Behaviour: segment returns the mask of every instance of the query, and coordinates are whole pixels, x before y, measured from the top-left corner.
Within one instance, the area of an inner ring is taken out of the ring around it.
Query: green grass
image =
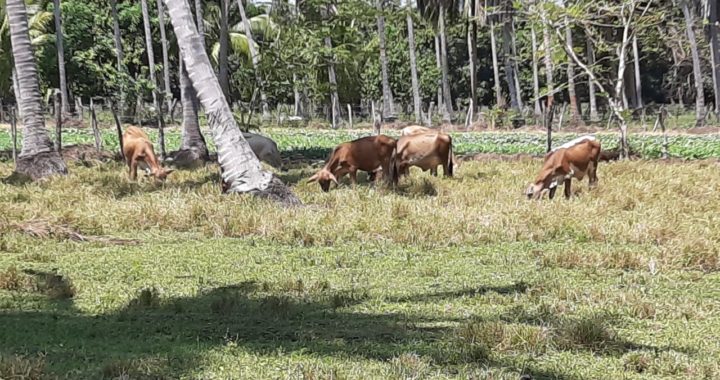
[[[249,196],[220,196],[216,166],[173,174],[164,186],[148,182],[128,183],[120,163],[89,167],[71,163],[69,176],[35,184],[0,184],[0,377],[91,379],[105,378],[160,379],[190,378],[317,379],[516,379],[530,373],[537,379],[595,379],[718,378],[720,374],[720,204],[717,200],[720,176],[716,163],[705,161],[678,163],[640,161],[600,164],[600,186],[591,192],[583,182],[572,200],[528,202],[521,193],[540,166],[540,160],[464,162],[453,179],[436,178],[415,171],[395,192],[361,183],[354,190],[346,183],[327,194],[302,180],[316,169],[302,166],[280,174],[306,204],[290,210]],[[323,147],[344,132],[316,137]],[[0,178],[9,176],[13,165],[0,162]],[[295,146],[278,138],[285,150]],[[304,141],[293,135],[287,141]]]

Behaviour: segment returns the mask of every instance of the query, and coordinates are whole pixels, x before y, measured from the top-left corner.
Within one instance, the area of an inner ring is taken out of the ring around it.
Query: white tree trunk
[[[224,95],[229,103],[231,103],[229,81],[228,53],[229,37],[229,0],[220,0],[220,8],[221,12],[220,21],[219,49],[218,60],[218,79]]]
[[[444,104],[443,121],[450,123],[454,118],[454,113],[450,85],[448,60],[447,59],[447,42],[445,26],[445,14],[446,10],[444,6],[441,5],[439,15],[439,22],[440,50],[442,81],[443,102]]]
[[[640,58],[637,38],[637,34],[634,34],[632,42],[633,46],[634,67],[635,91],[636,98],[635,100],[635,104],[637,108],[643,108],[642,89],[640,69]]]
[[[704,123],[705,115],[703,80],[700,60],[696,38],[693,25],[694,25],[694,18],[689,8],[688,0],[684,0],[680,2],[685,19],[687,37],[690,43],[693,67],[693,71],[696,93],[696,127],[702,127]]]
[[[153,86],[152,97],[158,123],[158,140],[160,157],[161,161],[165,156],[165,150],[164,135],[161,106],[158,97],[158,86],[155,71],[155,61],[149,12],[147,4],[147,0],[141,0],[141,4],[145,34],[146,45],[146,49],[148,60],[149,72],[151,85]]]
[[[542,113],[541,109],[540,100],[539,72],[538,63],[537,38],[535,28],[531,26],[531,33],[532,55],[533,82],[534,110],[534,115],[536,119],[540,117]]]
[[[377,20],[379,43],[379,49],[382,80],[383,104],[383,118],[394,117],[395,112],[394,109],[394,101],[390,85],[387,54],[386,55],[385,32],[385,19],[382,13],[383,11],[383,6],[382,4],[384,0],[376,0],[376,5],[378,13]]]
[[[418,76],[415,46],[414,27],[411,15],[408,13],[406,17],[408,32],[408,38],[411,74],[411,80],[413,95],[413,99],[415,118],[416,123],[420,123],[422,120],[422,110]]]
[[[56,43],[58,64],[60,90],[63,113],[68,114],[70,111],[70,105],[67,86],[67,80],[65,67],[64,48],[62,26],[62,18],[60,0],[54,0],[54,11]]]
[[[161,37],[161,41],[163,60],[163,80],[166,105],[166,110],[170,112],[172,105],[172,96],[170,80],[170,76],[168,50],[168,42],[166,37],[166,33],[164,17],[164,10],[162,0],[156,0],[158,14],[158,18]]]
[[[502,89],[500,80],[499,63],[498,59],[497,42],[495,34],[495,25],[492,19],[489,21],[489,25],[491,44],[491,50],[493,67],[494,81],[494,86],[496,98],[496,107],[500,107],[504,106],[504,98],[502,94]]]
[[[590,110],[590,122],[600,122],[597,106],[596,92],[595,85],[589,77],[588,80],[589,104]],[[587,49],[587,57],[588,65],[591,69],[595,64],[595,55],[593,45],[591,39],[587,37],[586,41]]]

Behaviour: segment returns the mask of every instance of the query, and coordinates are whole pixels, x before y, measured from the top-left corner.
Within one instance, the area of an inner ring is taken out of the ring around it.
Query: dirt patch
[[[63,158],[66,162],[71,161],[89,162],[89,161],[112,162],[110,161],[120,160],[119,152],[112,152],[104,150],[99,151],[95,149],[94,145],[88,144],[79,144],[75,145],[63,146],[61,153]]]
[[[715,134],[720,133],[720,127],[714,126],[705,126],[703,127],[694,127],[686,130],[685,132],[689,134],[701,135],[708,134]]]

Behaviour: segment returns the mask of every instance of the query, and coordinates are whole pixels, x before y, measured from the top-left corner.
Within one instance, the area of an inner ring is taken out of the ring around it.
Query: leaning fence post
[[[125,160],[125,158],[123,148],[123,137],[121,124],[117,114],[117,112],[114,102],[111,106],[111,110],[114,120],[117,132],[118,138],[120,155],[123,160]]]
[[[56,124],[55,129],[55,143],[54,148],[56,152],[60,153],[62,148],[62,102],[60,90],[56,90],[54,96],[54,102],[55,120]]]
[[[12,155],[15,166],[17,163],[17,123],[15,107],[14,106],[10,108],[10,122],[11,128],[12,150]]]
[[[93,99],[90,97],[90,107],[91,121],[91,125],[93,132],[95,144],[95,147],[98,152],[102,150],[102,142],[100,132],[98,126],[96,113]]]

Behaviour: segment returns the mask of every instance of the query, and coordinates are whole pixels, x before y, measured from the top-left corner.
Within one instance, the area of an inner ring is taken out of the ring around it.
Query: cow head
[[[526,196],[527,194],[528,199],[540,199],[541,196],[544,189],[544,183],[542,182],[538,182],[533,184],[531,183],[528,187],[526,191]]]
[[[150,175],[156,179],[157,180],[163,182],[165,181],[168,175],[175,171],[174,169],[168,169],[160,167],[157,168],[150,171]]]
[[[333,182],[338,185],[337,177],[332,173],[328,170],[324,168],[308,179],[308,183],[317,182],[319,183],[323,191],[329,191],[330,183]]]

